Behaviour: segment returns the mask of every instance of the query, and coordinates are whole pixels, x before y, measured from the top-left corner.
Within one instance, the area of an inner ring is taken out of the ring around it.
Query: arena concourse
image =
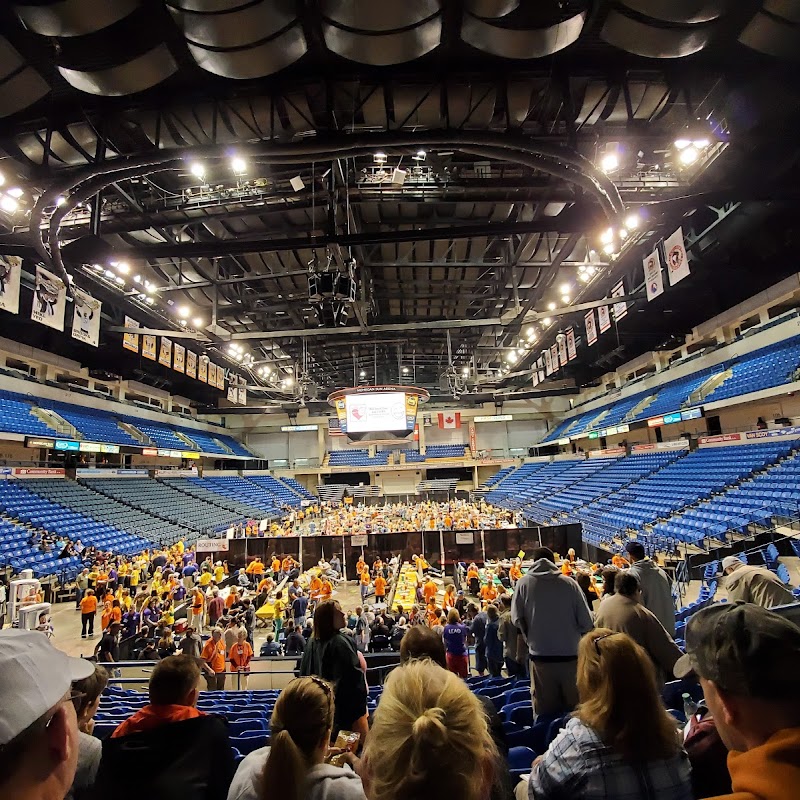
[[[800,46],[800,3],[721,0],[304,2],[21,1],[0,7],[0,795],[18,800],[106,799],[297,800],[791,800],[800,792],[800,305],[796,54]]]

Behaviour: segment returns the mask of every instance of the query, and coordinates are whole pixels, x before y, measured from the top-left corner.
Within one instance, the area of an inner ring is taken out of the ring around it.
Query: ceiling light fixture
[[[203,326],[204,322],[203,318],[199,317],[195,317],[192,321],[193,325],[195,328],[199,328]]]
[[[625,226],[627,229],[634,230],[638,229],[641,221],[639,215],[636,213],[632,213],[626,217],[625,222]]]
[[[231,159],[231,168],[234,173],[238,175],[245,173],[247,170],[247,165],[244,159],[240,157],[236,156]]]
[[[699,152],[695,147],[690,145],[679,152],[679,160],[684,166],[688,166],[696,162],[699,156]]]
[[[205,176],[205,166],[200,162],[193,162],[190,166],[190,171],[192,175],[199,179],[203,179]]]
[[[557,303],[550,301],[547,306],[548,310],[552,311],[556,309],[557,307]]]
[[[549,326],[552,322],[552,321],[550,317],[546,317],[542,319],[542,324],[545,326]]]
[[[190,314],[190,310],[188,306],[182,305],[177,308],[177,313],[180,318],[184,319],[188,318]]]
[[[130,273],[130,268],[127,262],[118,262],[116,266],[117,271],[122,275],[126,275]]]
[[[65,197],[61,195],[56,198],[56,206],[59,207],[63,206],[66,202],[66,197]]]
[[[21,188],[17,187],[13,187],[7,190],[7,194],[14,198],[18,198],[22,196],[24,192]]]
[[[612,242],[614,237],[614,233],[613,228],[610,227],[601,233],[600,239],[601,243],[606,244]]]
[[[613,243],[606,243],[603,247],[603,252],[609,255],[613,254],[615,251],[615,247]]]
[[[0,208],[5,211],[11,213],[18,211],[19,206],[18,202],[14,198],[7,195],[3,195],[0,199]]]

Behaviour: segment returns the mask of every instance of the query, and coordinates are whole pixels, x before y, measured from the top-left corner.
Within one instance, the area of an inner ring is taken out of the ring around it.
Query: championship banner
[[[222,366],[218,365],[217,368],[217,378],[216,387],[224,392],[225,389],[225,371]]]
[[[246,405],[247,400],[246,395],[246,387],[241,385],[238,389],[238,403],[241,405]]]
[[[195,352],[189,349],[186,353],[186,375],[196,380],[197,366],[197,356]]]
[[[207,372],[208,374],[208,367],[209,361],[207,356],[204,355],[199,357],[198,364],[198,370],[197,379],[202,382],[206,383],[208,379]]]
[[[165,337],[161,337],[159,356],[158,362],[164,366],[171,367],[172,345],[172,341]]]
[[[532,373],[532,379],[533,387],[537,387],[540,381],[539,380],[539,373],[537,369],[534,369]]]
[[[125,333],[123,336],[123,348],[138,353],[139,347],[139,335]],[[124,328],[137,329],[141,326],[138,321],[127,316],[124,317]]]
[[[238,395],[236,387],[232,384],[229,384],[227,392],[227,400],[234,404],[238,402]]]
[[[64,328],[66,305],[66,285],[59,277],[40,266],[37,266],[35,276],[35,285],[31,313],[31,320],[63,332]]]
[[[590,346],[597,342],[598,335],[596,319],[594,309],[592,309],[585,315],[585,325],[587,346]]]
[[[558,356],[560,364],[562,367],[566,365],[568,361],[566,338],[567,337],[563,336],[558,339],[557,345],[558,347]]]
[[[209,362],[208,367],[208,384],[213,387],[216,387],[217,383],[217,366],[214,362]]]
[[[573,327],[570,327],[567,331],[566,340],[568,359],[570,361],[576,358],[577,355],[576,346],[575,332]]]
[[[185,347],[177,343],[175,343],[173,347],[173,369],[178,372],[183,373],[185,368]]]
[[[142,356],[150,360],[155,361],[157,357],[156,353],[157,339],[156,335],[146,334],[142,336]]]
[[[551,351],[552,350],[548,349],[544,351],[545,367],[546,377],[552,374],[554,370],[553,369],[552,356]]]
[[[17,256],[0,256],[0,309],[13,314],[19,314],[20,279],[22,258]]]
[[[689,264],[683,236],[682,227],[679,227],[673,234],[664,241],[664,250],[670,286],[673,286],[690,274]]]
[[[608,306],[602,306],[598,308],[598,325],[600,333],[606,332],[611,326],[610,315]]]
[[[545,360],[544,356],[541,356],[538,361],[539,381],[540,383],[544,381],[546,376],[545,373]]]
[[[71,336],[75,339],[95,347],[99,346],[101,302],[85,291],[74,288],[74,309]]]
[[[553,372],[557,372],[560,368],[559,357],[558,344],[553,344],[550,349],[551,358],[552,364],[552,368]]]
[[[615,322],[617,322],[627,315],[627,304],[624,300],[623,302],[613,304],[613,313]],[[611,292],[611,297],[621,297],[625,295],[625,290],[623,281],[621,279],[613,288]]]
[[[656,247],[652,253],[643,260],[644,276],[648,303],[664,292],[663,277],[659,251]]]

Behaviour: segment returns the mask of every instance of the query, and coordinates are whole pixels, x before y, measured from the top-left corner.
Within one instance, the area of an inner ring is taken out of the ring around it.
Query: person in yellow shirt
[[[131,589],[136,589],[140,582],[141,569],[137,563],[132,566],[130,573],[130,581],[129,581]]]
[[[202,587],[207,587],[211,583],[212,577],[212,573],[205,568],[201,573],[197,583]]]
[[[276,636],[282,629],[287,603],[283,597],[283,591],[278,591],[274,603],[274,618],[275,632]]]
[[[224,567],[219,560],[214,567],[214,579],[217,584],[220,584],[224,580],[225,574]]]
[[[179,555],[183,555],[185,551],[185,545],[183,539],[179,539],[176,546]]]

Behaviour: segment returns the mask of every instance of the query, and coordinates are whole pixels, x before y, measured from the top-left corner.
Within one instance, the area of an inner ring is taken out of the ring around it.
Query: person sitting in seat
[[[517,800],[553,800],[567,796],[572,799],[625,797],[631,800],[692,800],[691,766],[676,734],[675,722],[662,704],[652,663],[643,649],[626,634],[600,628],[586,634],[579,643],[577,681],[580,704],[543,756],[534,762],[528,782],[521,782],[515,791]]]
[[[268,633],[265,643],[261,647],[260,654],[262,657],[279,656],[281,655],[281,647],[278,643],[274,641],[274,636],[272,633]]]
[[[201,670],[196,659],[182,655],[168,657],[157,664],[149,680],[149,704],[122,723],[104,743],[103,754],[95,785],[96,796],[118,798],[122,800],[142,800],[142,786],[139,780],[122,780],[121,776],[147,775],[147,800],[173,800],[185,793],[187,785],[192,787],[192,797],[207,800],[224,800],[236,765],[225,722],[221,718],[201,712],[196,707],[200,689]]]

